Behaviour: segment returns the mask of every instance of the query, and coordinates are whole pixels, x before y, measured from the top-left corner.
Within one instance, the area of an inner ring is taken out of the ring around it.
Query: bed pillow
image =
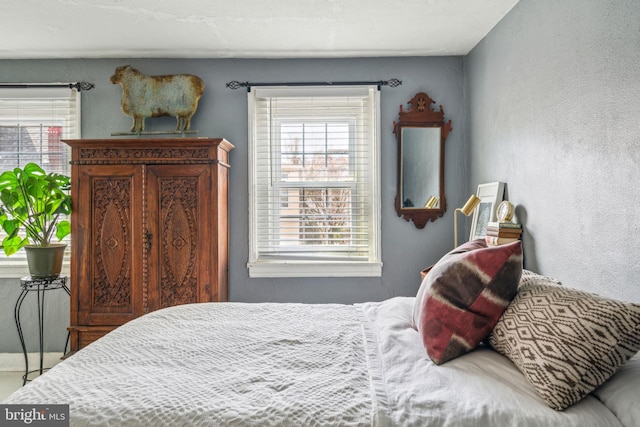
[[[558,285],[561,286],[562,284],[560,281],[552,277],[541,275],[526,269],[523,269],[522,275],[520,279],[519,288],[533,283],[542,284]]]
[[[638,427],[638,422],[640,419],[640,406],[638,403],[638,396],[640,396],[640,353],[638,353],[628,361],[608,380],[601,386],[591,393],[596,397],[615,414],[625,427]]]
[[[522,269],[522,250],[520,241],[504,245],[487,247],[483,238],[462,245],[450,252],[437,262],[423,280],[416,298],[413,321],[428,355],[434,363],[439,365],[473,350],[482,340],[486,338],[516,293]]]
[[[517,366],[544,401],[553,409],[562,410],[579,401],[608,379],[634,354],[640,349],[640,305],[618,301],[589,293],[547,283],[533,282],[520,287],[517,295],[498,322],[489,337],[489,343],[499,352],[506,356]]]

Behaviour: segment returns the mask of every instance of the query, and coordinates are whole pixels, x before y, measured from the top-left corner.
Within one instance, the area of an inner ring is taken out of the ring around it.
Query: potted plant
[[[25,248],[31,276],[35,278],[51,278],[58,277],[60,273],[66,244],[56,243],[71,233],[70,223],[65,217],[71,213],[71,198],[68,192],[70,185],[70,178],[61,174],[47,173],[37,164],[30,163],[21,168],[6,171],[0,175],[0,225],[7,235],[2,242],[3,250],[8,257],[23,247]],[[57,242],[51,243],[55,237]]]

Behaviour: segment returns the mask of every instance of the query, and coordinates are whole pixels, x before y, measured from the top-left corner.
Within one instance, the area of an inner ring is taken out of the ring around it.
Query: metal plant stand
[[[22,347],[25,360],[25,373],[23,377],[23,386],[28,380],[29,374],[35,372],[43,373],[43,358],[44,326],[45,292],[50,290],[63,289],[70,296],[70,291],[67,285],[67,276],[62,275],[56,278],[46,279],[38,279],[27,276],[20,279],[22,290],[16,302],[14,313],[15,321]],[[28,358],[20,317],[21,308],[24,301],[29,292],[37,292],[38,316],[39,342],[39,352],[40,360],[39,369],[29,371]],[[65,345],[64,352],[65,354],[69,343],[69,334],[67,334],[67,339]]]

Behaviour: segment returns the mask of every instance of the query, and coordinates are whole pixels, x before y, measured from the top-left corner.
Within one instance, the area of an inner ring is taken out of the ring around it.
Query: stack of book
[[[510,243],[520,239],[522,232],[522,228],[521,224],[509,222],[490,222],[487,224],[486,235],[485,239],[488,246],[494,246]]]

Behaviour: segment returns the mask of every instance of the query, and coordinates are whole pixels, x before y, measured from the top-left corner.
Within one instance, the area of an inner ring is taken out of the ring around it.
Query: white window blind
[[[250,155],[250,252],[248,265],[251,277],[337,276],[379,276],[381,272],[380,250],[379,175],[379,94],[376,87],[283,87],[255,88],[249,93]]]
[[[47,172],[54,172],[70,175],[70,152],[67,145],[61,140],[80,138],[80,94],[77,90],[65,87],[57,88],[45,88],[29,87],[27,88],[0,88],[0,171],[10,170],[18,166],[22,167],[26,164],[32,162],[39,164]],[[26,257],[23,249],[8,258],[0,248],[0,277],[21,277],[28,274]],[[68,274],[68,256],[66,256],[62,272]],[[0,239],[4,238],[4,231],[0,229]]]

